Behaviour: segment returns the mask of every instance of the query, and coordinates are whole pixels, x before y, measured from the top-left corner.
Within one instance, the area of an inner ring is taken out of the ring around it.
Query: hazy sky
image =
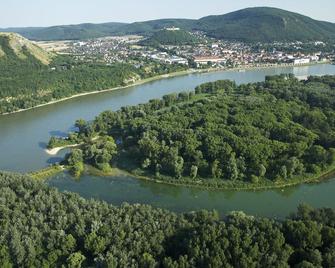
[[[304,14],[316,19],[335,22],[335,0],[123,0],[119,1],[113,0],[1,0],[1,5],[0,27],[37,26],[45,26],[67,24],[74,24],[86,22],[130,22],[161,18],[198,18],[212,14],[222,14],[244,8],[254,6],[272,6]]]

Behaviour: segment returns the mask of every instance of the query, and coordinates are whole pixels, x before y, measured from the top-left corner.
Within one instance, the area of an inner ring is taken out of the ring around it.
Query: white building
[[[181,29],[176,27],[172,26],[174,27],[171,27],[165,28],[165,30],[170,31],[178,31]]]
[[[310,59],[308,58],[302,58],[298,59],[294,59],[294,63],[295,65],[306,64],[310,63]]]
[[[319,60],[319,56],[315,55],[313,55],[310,57],[311,61],[318,61]]]
[[[162,62],[170,64],[183,64],[187,65],[188,64],[188,60],[184,58],[175,56],[171,56],[166,53],[167,52],[164,52],[156,54],[149,56],[153,59]]]
[[[201,65],[208,64],[209,62],[212,63],[225,63],[226,61],[226,59],[218,57],[212,56],[206,56],[204,57],[196,57],[194,58],[194,62]]]
[[[175,64],[182,64],[186,65],[188,64],[188,60],[183,58],[179,57],[172,56],[172,57],[166,59],[165,61],[166,63]]]

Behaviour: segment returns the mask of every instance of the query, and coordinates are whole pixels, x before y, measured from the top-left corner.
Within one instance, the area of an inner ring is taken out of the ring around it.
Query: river
[[[119,90],[84,96],[22,112],[10,115],[0,116],[0,170],[26,172],[39,169],[62,158],[67,150],[62,151],[55,157],[48,156],[44,150],[51,135],[64,135],[72,129],[75,120],[80,118],[91,120],[102,111],[109,109],[116,110],[123,106],[147,102],[149,99],[158,98],[169,93],[190,90],[201,83],[223,79],[234,79],[238,84],[265,80],[264,76],[285,73],[292,73],[301,78],[311,75],[335,74],[335,65],[325,64],[309,66],[261,69],[254,69],[241,72],[237,71],[216,72],[199,74],[193,74],[156,81],[141,85]],[[248,213],[262,216],[283,217],[294,210],[299,203],[306,202],[316,207],[325,206],[334,207],[334,200],[335,180],[330,180],[326,182],[314,185],[303,185],[282,190],[260,191],[255,192],[249,191],[211,191],[155,184],[128,177],[117,177],[103,178],[91,176],[85,176],[76,181],[65,174],[60,174],[49,180],[49,184],[63,190],[74,191],[87,198],[92,197],[107,201],[118,206],[123,202],[149,204],[179,212],[203,209],[216,209],[221,213],[233,210],[243,210]]]

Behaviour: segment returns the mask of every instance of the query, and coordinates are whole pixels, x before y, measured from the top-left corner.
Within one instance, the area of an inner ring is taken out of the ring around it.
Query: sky
[[[0,24],[0,28],[11,27],[45,26],[85,23],[118,22],[132,22],[163,18],[198,18],[209,15],[223,14],[248,7],[261,6],[268,6],[280,8],[299,13],[309,16],[315,19],[329,21],[335,23],[335,0],[226,0],[123,0],[119,1],[113,0],[0,0],[0,11],[1,9]]]

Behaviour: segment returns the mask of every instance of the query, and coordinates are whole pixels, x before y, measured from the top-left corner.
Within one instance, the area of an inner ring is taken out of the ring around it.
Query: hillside
[[[182,30],[168,30],[164,29],[154,33],[152,36],[147,39],[143,41],[143,44],[152,45],[184,45],[193,44],[199,42],[199,39],[190,33],[186,31]]]
[[[120,86],[124,86],[137,80],[180,70],[179,66],[165,65],[161,64],[156,68],[151,71],[146,71],[136,68],[130,64],[115,63],[107,66],[99,63],[88,63],[75,61],[72,56],[52,54],[45,51],[41,48],[30,41],[17,34],[9,33],[0,33],[0,114],[13,112],[18,110],[31,108],[35,106],[86,92],[103,90]]]
[[[154,20],[141,22],[137,22],[124,25],[119,28],[115,33],[116,34],[137,34],[145,36],[151,36],[152,34],[165,28],[176,27],[182,29],[186,31],[192,30],[195,22],[196,22],[196,20],[184,19],[157,19],[159,20]]]
[[[195,28],[205,31],[209,35],[220,39],[237,40],[249,42],[265,42],[285,40],[289,41],[300,40],[318,40],[335,39],[335,24],[327,22],[318,21],[302,15],[275,8],[261,7],[259,8],[249,8],[230,13],[225,15],[217,16],[210,16],[200,19],[196,24]]]
[[[298,40],[302,41],[309,40],[322,40],[335,39],[335,24],[327,22],[320,21],[295,13],[275,8],[263,7],[258,7],[254,8],[248,8],[222,15],[205,17],[198,20],[182,19],[163,19],[132,23],[128,24],[122,23],[84,24],[77,25],[57,26],[42,28],[18,28],[4,29],[1,31],[13,31],[21,34],[29,39],[38,40],[50,40],[81,39],[113,35],[137,34],[146,36],[150,36],[156,32],[167,27],[177,27],[187,31],[197,30],[204,31],[207,35],[226,40],[238,40],[248,42],[265,42],[281,40]]]
[[[35,44],[23,37],[18,34],[12,33],[0,33],[0,59],[5,57],[8,61],[11,59],[15,61],[17,59],[24,60],[31,56],[36,59],[42,63],[46,65],[50,63],[53,56],[53,54],[47,52]]]

